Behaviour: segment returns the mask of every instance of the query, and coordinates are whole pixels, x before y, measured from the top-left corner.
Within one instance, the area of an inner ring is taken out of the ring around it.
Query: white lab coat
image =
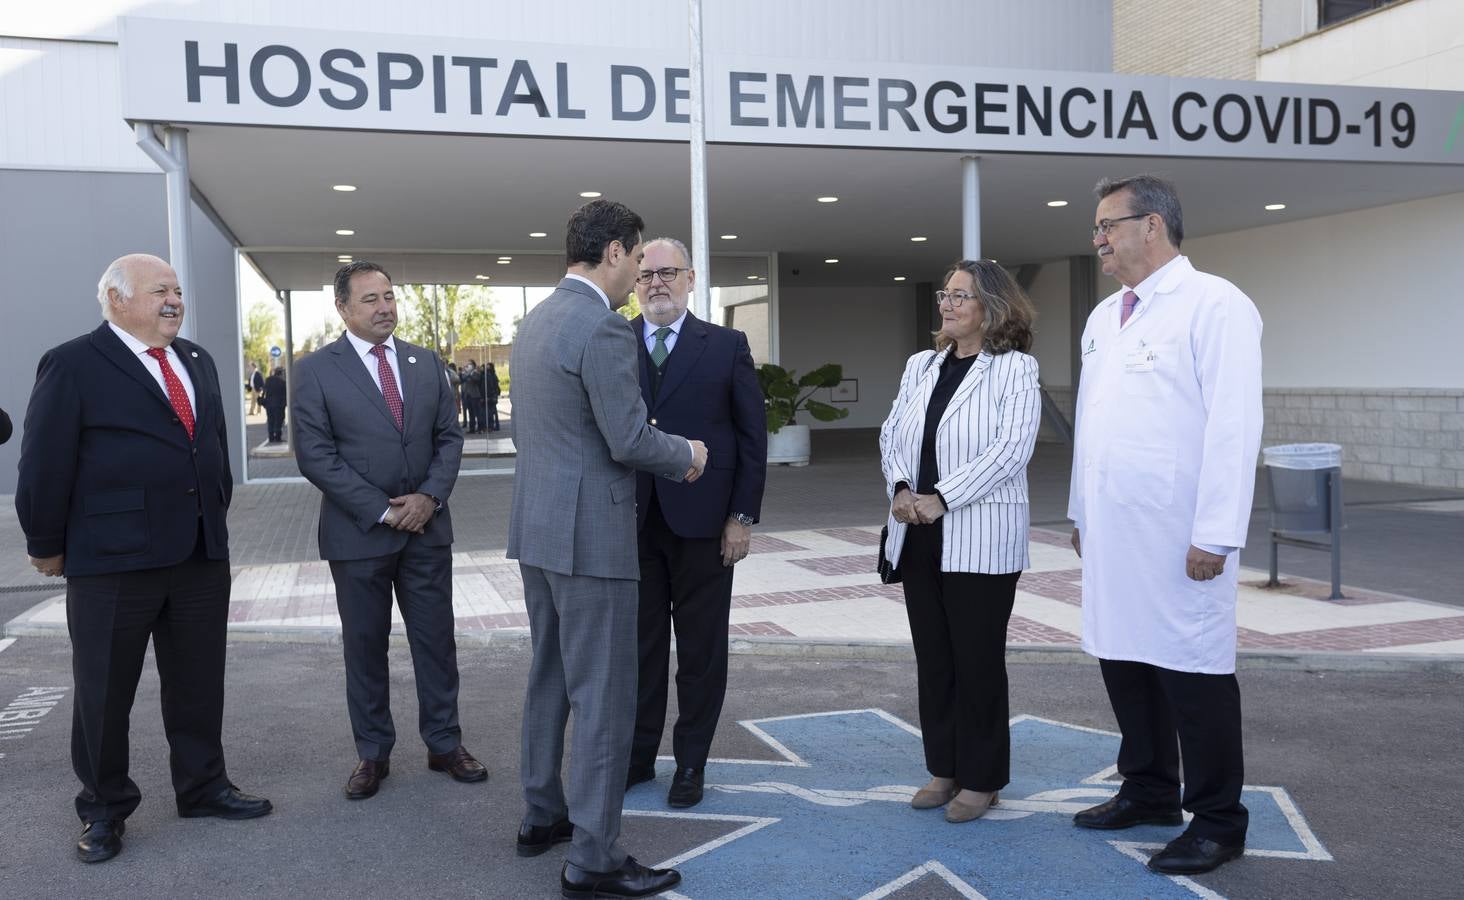
[[[1202,583],[1186,576],[1185,557],[1191,544],[1241,548],[1246,540],[1262,426],[1261,319],[1251,300],[1225,279],[1196,271],[1186,257],[1178,256],[1134,289],[1141,299],[1128,323],[1120,327],[1122,289],[1103,300],[1090,316],[1081,339],[1082,360],[1069,510],[1082,541],[1083,648],[1098,658],[1144,662],[1179,671],[1224,675],[1235,670],[1237,553],[1231,552],[1221,576]]]

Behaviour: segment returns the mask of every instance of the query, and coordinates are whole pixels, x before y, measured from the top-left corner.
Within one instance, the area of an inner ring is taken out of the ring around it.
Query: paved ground
[[[777,768],[778,753],[736,721],[875,708],[907,723],[917,722],[913,667],[904,662],[734,657],[730,694],[713,755],[762,763],[711,763],[709,798],[687,818],[666,818],[667,774],[627,796],[625,846],[649,862],[685,857],[683,897],[860,897],[931,861],[985,897],[1164,897],[1343,898],[1456,896],[1464,870],[1461,768],[1454,764],[1461,736],[1457,702],[1464,678],[1451,673],[1347,673],[1247,668],[1241,674],[1246,710],[1247,783],[1255,854],[1186,885],[1151,875],[1107,841],[1162,842],[1173,828],[1098,835],[1070,827],[1068,804],[1041,800],[1055,788],[1093,798],[1112,788],[1077,780],[1112,763],[1112,738],[1027,719],[1014,726],[1013,783],[1001,798],[1008,815],[957,827],[907,808],[904,798],[925,779],[915,739],[866,714],[857,728],[831,716],[804,721],[831,727],[799,734],[760,723],[813,768]],[[154,672],[146,668],[133,719],[133,774],[145,794],[118,860],[93,868],[76,863],[68,756],[69,690],[28,731],[1,743],[0,894],[13,897],[168,896],[356,898],[410,896],[554,897],[562,850],[520,861],[510,848],[521,809],[517,787],[518,721],[528,655],[519,648],[462,648],[464,742],[493,770],[488,785],[459,785],[424,768],[405,648],[393,649],[395,719],[403,728],[391,776],[376,799],[351,804],[339,792],[352,763],[338,647],[244,642],[230,646],[226,739],[232,779],[275,800],[274,816],[246,823],[179,820],[172,809]],[[1104,731],[1114,728],[1095,667],[1013,663],[1011,669],[1012,713]],[[24,637],[0,654],[0,707],[34,688],[69,685],[68,648],[64,641]],[[1278,786],[1316,846],[1309,854],[1260,835],[1278,808],[1263,786]],[[960,895],[930,866],[928,875],[884,896],[944,899]],[[705,844],[765,819],[762,830],[705,853]]]

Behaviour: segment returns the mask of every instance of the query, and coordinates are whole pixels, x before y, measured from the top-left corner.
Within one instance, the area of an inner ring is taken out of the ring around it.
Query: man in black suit
[[[704,768],[725,695],[733,566],[748,554],[751,526],[758,521],[766,471],[766,434],[763,398],[745,334],[699,320],[686,309],[696,278],[686,246],[671,237],[648,241],[637,279],[642,313],[632,324],[640,339],[640,385],[651,425],[707,444],[708,466],[696,482],[673,482],[641,473],[636,484],[640,573],[638,710],[627,787],[655,778],[654,763],[665,723],[671,630],[676,633],[678,717],[672,733],[676,769],[667,798],[671,807],[694,807],[702,798]]]
[[[227,621],[231,581],[225,518],[232,490],[220,383],[214,361],[200,346],[177,337],[185,309],[174,269],[158,257],[136,254],[116,259],[103,275],[97,292],[105,322],[94,331],[48,351],[41,359],[25,420],[15,503],[31,562],[42,574],[67,577],[67,610],[75,685],[71,745],[74,770],[82,785],[75,807],[85,826],[76,851],[84,862],[101,862],[120,852],[125,820],[138,806],[142,794],[127,773],[129,716],[150,636],[153,642],[162,691],[162,709],[178,812],[183,817],[253,818],[271,812],[270,801],[238,792],[225,771],[221,741]]]
[[[285,413],[288,402],[288,394],[284,368],[276,367],[269,378],[264,383],[263,404],[266,410],[268,439],[269,443],[278,443],[283,441],[283,432]]]
[[[452,587],[452,520],[447,501],[458,475],[464,441],[442,361],[432,351],[395,339],[396,301],[391,279],[380,265],[359,260],[340,269],[335,276],[335,305],[347,329],[341,338],[294,364],[291,412],[295,426],[296,458],[302,474],[323,492],[318,536],[322,558],[330,562],[342,626],[348,707],[359,761],[344,788],[348,800],[371,798],[388,775],[395,734],[389,700],[388,646],[393,593],[401,610],[412,655],[419,709],[419,732],[428,750],[427,765],[465,783],[486,781],[489,773],[461,744]]]

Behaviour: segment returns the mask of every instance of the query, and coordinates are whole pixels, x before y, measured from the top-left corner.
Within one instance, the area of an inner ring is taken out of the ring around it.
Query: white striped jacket
[[[1018,350],[995,355],[982,351],[952,396],[937,430],[935,449],[940,476],[934,485],[949,506],[943,521],[942,571],[998,574],[1016,572],[1029,567],[1028,544],[1029,512],[1026,467],[1032,454],[1040,421],[1040,397],[1037,360]],[[881,462],[888,495],[892,500],[895,485],[904,480],[914,491],[918,478],[926,410],[948,350],[918,352],[907,361],[899,392],[880,433]],[[899,561],[907,526],[889,515],[886,554],[890,560]]]

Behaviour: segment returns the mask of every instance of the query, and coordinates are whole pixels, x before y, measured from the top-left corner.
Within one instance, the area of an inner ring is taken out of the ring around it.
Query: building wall
[[[915,292],[914,287],[783,287],[779,294],[781,365],[800,374],[827,363],[841,363],[845,378],[858,379],[858,402],[839,405],[850,410],[848,418],[823,424],[805,416],[798,421],[816,428],[843,428],[878,427],[885,419],[898,390],[903,367],[916,343],[914,312]],[[828,391],[820,391],[816,398],[828,402]]]
[[[1456,0],[1408,0],[1316,32],[1315,9],[1299,34],[1294,27],[1267,32],[1267,49],[1262,52],[1257,63],[1257,78],[1270,81],[1346,84],[1421,89],[1464,90],[1464,4]],[[1268,20],[1296,22],[1295,0],[1265,0]],[[1271,41],[1291,40],[1276,47]]]
[[[1113,72],[1246,80],[1256,78],[1256,57],[1260,44],[1261,12],[1258,0],[1113,0]]]
[[[0,215],[0,269],[11,286],[25,286],[5,301],[7,331],[15,336],[0,359],[0,404],[15,420],[17,434],[0,449],[0,493],[13,493],[25,412],[40,356],[50,348],[97,327],[101,320],[95,285],[109,261],[128,252],[145,252],[168,257],[164,178],[160,175],[0,170],[0,209],[25,211],[23,215]],[[211,352],[219,368],[226,400],[240,397],[241,391],[230,392],[229,383],[243,385],[233,246],[195,206],[193,217],[195,283],[185,300],[199,343]],[[242,402],[227,410],[231,459],[236,480],[242,480]]]

